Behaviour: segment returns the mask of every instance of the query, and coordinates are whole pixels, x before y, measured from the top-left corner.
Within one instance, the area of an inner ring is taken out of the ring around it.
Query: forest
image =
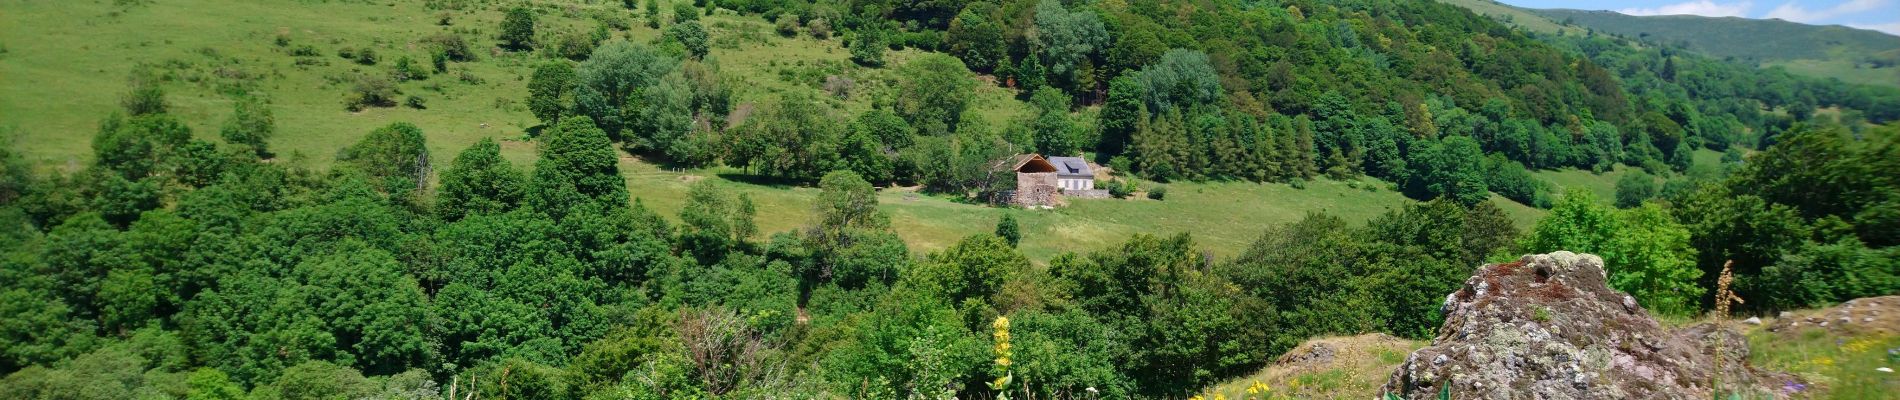
[[[1720,272],[1731,266],[1745,316],[1900,292],[1900,148],[1900,90],[1799,77],[1618,37],[1532,37],[1455,6],[1421,1],[841,1],[627,1],[615,10],[665,32],[650,42],[616,37],[611,26],[544,41],[536,22],[559,14],[549,5],[432,0],[432,6],[501,8],[507,17],[484,35],[447,34],[422,40],[432,57],[383,62],[359,49],[344,58],[390,72],[354,82],[344,108],[427,107],[390,89],[391,81],[426,78],[493,51],[534,54],[526,93],[515,93],[542,124],[526,131],[536,157],[518,166],[487,138],[446,160],[430,159],[427,133],[412,123],[391,122],[338,151],[328,169],[281,161],[269,146],[279,129],[268,98],[242,93],[210,141],[175,112],[162,70],[133,75],[117,110],[100,118],[87,163],[71,173],[38,169],[10,146],[0,153],[0,397],[23,399],[184,399],[1179,398],[1255,370],[1312,336],[1374,332],[1429,339],[1441,324],[1440,305],[1482,263],[1559,250],[1599,254],[1614,285],[1659,314],[1687,317],[1709,312]],[[989,161],[1018,152],[1090,156],[1130,181],[1243,181],[1299,186],[1315,180],[1374,177],[1419,200],[1357,225],[1319,212],[1287,225],[1264,226],[1241,255],[1215,258],[1189,233],[1136,234],[1114,245],[1034,261],[1017,249],[1023,229],[1013,217],[937,251],[913,252],[878,205],[877,188],[911,184],[947,196],[974,197],[991,188]],[[826,100],[852,94],[854,82],[830,80],[759,105],[734,101],[741,80],[706,58],[709,38],[697,19],[714,8],[767,18],[779,35],[839,37],[859,66],[894,69],[897,95],[853,115]],[[769,181],[816,187],[812,218],[796,230],[761,232],[755,201],[714,184],[695,184],[677,215],[652,211],[619,169],[622,151],[678,166],[729,165]],[[1605,171],[1620,165],[1643,169],[1616,182],[1615,199],[1552,189],[1530,171],[1569,168]],[[1014,89],[1033,108],[1022,121],[990,121],[967,111],[978,84]],[[1512,225],[1492,195],[1550,211],[1529,230]],[[1694,164],[1697,149],[1723,152],[1718,165]],[[924,50],[917,58],[886,65],[896,49]]]

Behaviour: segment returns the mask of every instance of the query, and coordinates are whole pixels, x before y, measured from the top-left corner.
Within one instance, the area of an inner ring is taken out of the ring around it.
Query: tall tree
[[[516,51],[531,50],[535,44],[536,18],[532,10],[524,6],[516,6],[507,11],[501,24],[501,32],[499,37],[503,48]]]
[[[500,213],[512,210],[522,198],[525,188],[525,177],[510,162],[501,156],[499,145],[491,139],[485,138],[459,153],[441,177],[441,189],[437,199],[437,213],[446,221],[456,221],[467,215]]]
[[[356,167],[377,181],[379,187],[392,193],[405,191],[426,189],[432,170],[424,135],[417,126],[405,122],[397,122],[372,131],[357,143],[338,153],[338,161]]]
[[[574,66],[563,60],[552,60],[537,66],[528,83],[529,96],[527,100],[528,107],[544,126],[551,127],[556,124],[563,115],[571,112],[574,106],[574,91],[576,84],[576,76]]]

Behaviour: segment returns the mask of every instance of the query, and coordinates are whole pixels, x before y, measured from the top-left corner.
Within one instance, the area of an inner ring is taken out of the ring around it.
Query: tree
[[[674,14],[674,24],[682,24],[690,22],[697,22],[699,18],[699,11],[693,3],[676,3],[673,8]]]
[[[556,124],[564,114],[569,113],[574,106],[574,90],[576,86],[576,76],[574,67],[567,62],[556,60],[541,64],[535,70],[528,84],[529,96],[526,105],[543,125],[550,127]]]
[[[689,187],[686,202],[679,214],[682,224],[679,233],[679,241],[682,252],[696,257],[702,265],[712,265],[718,263],[725,255],[733,240],[734,230],[732,215],[736,212],[736,206],[730,194],[709,181],[700,181]]]
[[[1603,206],[1585,190],[1564,193],[1548,216],[1539,221],[1529,236],[1525,237],[1522,246],[1528,252],[1543,253],[1561,250],[1596,254],[1602,257],[1609,274],[1611,286],[1629,293],[1652,309],[1672,315],[1687,315],[1695,312],[1695,306],[1705,290],[1695,282],[1703,273],[1695,267],[1696,250],[1690,246],[1689,230],[1678,224],[1658,205],[1651,204],[1619,212]]]
[[[999,221],[995,230],[995,235],[1004,238],[1012,247],[1018,246],[1021,240],[1021,235],[1020,228],[1016,219],[1013,214],[1004,214]]]
[[[1080,148],[1072,132],[1075,128],[1069,117],[1069,97],[1050,87],[1043,87],[1036,90],[1030,100],[1036,111],[1030,124],[1033,134],[1035,149],[1042,154],[1053,156],[1078,154]]]
[[[142,69],[134,72],[131,78],[131,89],[121,100],[121,104],[127,113],[133,116],[168,113],[169,107],[159,77],[154,72]]]
[[[524,6],[517,6],[507,10],[501,25],[501,32],[499,37],[503,48],[516,51],[522,51],[531,50],[535,44],[536,18],[532,10]]]
[[[975,84],[974,78],[960,59],[941,54],[927,54],[909,62],[900,68],[897,92],[907,94],[896,98],[895,111],[922,133],[929,135],[944,135],[956,130],[960,118],[968,106]]]
[[[1101,131],[1101,139],[1096,147],[1097,151],[1109,157],[1123,154],[1128,148],[1141,120],[1147,117],[1149,110],[1144,104],[1142,84],[1133,77],[1124,74],[1110,81],[1106,100],[1099,115],[1099,123]]]
[[[605,132],[595,126],[592,120],[583,115],[564,119],[557,126],[545,134],[544,143],[539,147],[540,157],[535,166],[528,195],[530,205],[551,215],[563,215],[571,207],[579,203],[565,196],[572,195],[606,204],[624,205],[628,197],[625,182],[618,169],[618,158]]]
[[[643,89],[639,100],[640,108],[631,127],[633,135],[622,137],[633,150],[649,151],[664,155],[671,162],[682,165],[697,166],[699,162],[709,162],[710,157],[700,157],[694,143],[689,136],[694,128],[693,109],[693,94],[690,82],[677,70],[666,75],[653,85]]]
[[[191,136],[190,127],[168,114],[147,114],[133,117],[129,120],[114,116],[101,123],[100,130],[91,142],[96,161],[99,165],[116,172],[126,179],[141,179],[161,172],[171,167],[170,160],[175,153],[189,142]]]
[[[228,143],[247,146],[260,158],[268,158],[271,154],[267,148],[267,143],[275,133],[274,117],[268,101],[261,97],[253,95],[248,95],[239,98],[234,104],[233,116],[226,120],[220,131],[222,138]]]
[[[376,180],[378,187],[392,193],[426,189],[431,173],[431,166],[424,136],[419,128],[406,122],[397,122],[372,131],[357,143],[339,152],[337,158],[339,162],[355,167]]]
[[[765,175],[797,180],[815,179],[832,170],[840,155],[838,151],[840,128],[834,120],[828,116],[823,103],[812,98],[809,92],[795,91],[785,94],[734,130],[729,131],[726,160],[729,164],[743,168],[755,168]]]
[[[467,215],[501,213],[514,209],[523,197],[525,178],[509,161],[501,157],[499,145],[491,139],[485,138],[459,153],[441,177],[441,189],[437,199],[437,212],[443,220],[453,222]]]
[[[868,67],[881,67],[885,64],[884,54],[888,46],[885,32],[874,29],[862,29],[852,38],[849,48],[852,61],[860,65]]]
[[[1004,28],[990,16],[996,12],[997,8],[993,3],[979,2],[966,5],[951,22],[947,32],[947,38],[950,53],[960,59],[974,71],[993,71],[1007,56]]]
[[[1161,55],[1160,60],[1144,68],[1134,77],[1140,84],[1144,99],[1151,111],[1158,112],[1177,107],[1190,107],[1213,105],[1221,98],[1222,91],[1217,73],[1210,63],[1206,54],[1198,51],[1179,49],[1172,49]]]
[[[702,59],[709,53],[708,36],[706,30],[696,21],[687,21],[673,25],[667,28],[665,34],[668,41],[679,44],[684,50],[686,56],[695,59]]]
[[[1034,27],[1037,34],[1033,36],[1037,54],[1046,60],[1049,73],[1053,76],[1068,79],[1086,59],[1108,44],[1109,38],[1101,19],[1092,11],[1082,10],[1068,10],[1059,0],[1040,0],[1035,7]]]
[[[649,88],[656,86],[662,78],[677,68],[678,61],[657,53],[649,47],[615,39],[597,48],[592,56],[578,66],[575,72],[577,86],[575,90],[574,107],[576,114],[587,116],[613,139],[629,139],[630,129],[637,127],[643,115],[650,116],[661,115],[647,110],[643,101]]]
[[[1452,136],[1430,144],[1421,151],[1416,152],[1409,164],[1414,166],[1412,177],[1406,185],[1407,192],[1418,198],[1426,199],[1447,196],[1462,204],[1470,205],[1483,201],[1488,195],[1488,188],[1485,180],[1483,154],[1477,142],[1469,137]]]
[[[1617,180],[1615,186],[1615,206],[1619,208],[1630,208],[1639,206],[1645,201],[1655,196],[1657,191],[1657,185],[1649,174],[1639,171],[1635,171],[1625,175]]]

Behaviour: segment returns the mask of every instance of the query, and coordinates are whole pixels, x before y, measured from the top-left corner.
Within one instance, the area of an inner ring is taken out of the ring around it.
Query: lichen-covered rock
[[[1839,334],[1880,336],[1900,333],[1900,296],[1882,296],[1850,300],[1833,307],[1803,312],[1784,312],[1767,326],[1770,332],[1784,333],[1795,332],[1809,328],[1825,329]]]
[[[1432,344],[1411,354],[1385,384],[1383,391],[1409,399],[1435,399],[1446,386],[1454,399],[1657,399],[1712,398],[1712,385],[1719,382],[1725,395],[1738,390],[1758,394],[1774,393],[1770,386],[1792,378],[1756,371],[1745,364],[1748,349],[1742,334],[1708,323],[1673,331],[1664,328],[1630,296],[1610,288],[1600,257],[1559,252],[1526,256],[1515,262],[1482,266],[1458,291],[1448,295],[1442,308],[1447,318]]]

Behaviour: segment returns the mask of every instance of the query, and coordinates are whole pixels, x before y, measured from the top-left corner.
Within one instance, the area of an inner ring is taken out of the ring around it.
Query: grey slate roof
[[[1093,172],[1086,160],[1079,157],[1047,157],[1046,159],[1058,169],[1058,176],[1062,178],[1093,178]]]

